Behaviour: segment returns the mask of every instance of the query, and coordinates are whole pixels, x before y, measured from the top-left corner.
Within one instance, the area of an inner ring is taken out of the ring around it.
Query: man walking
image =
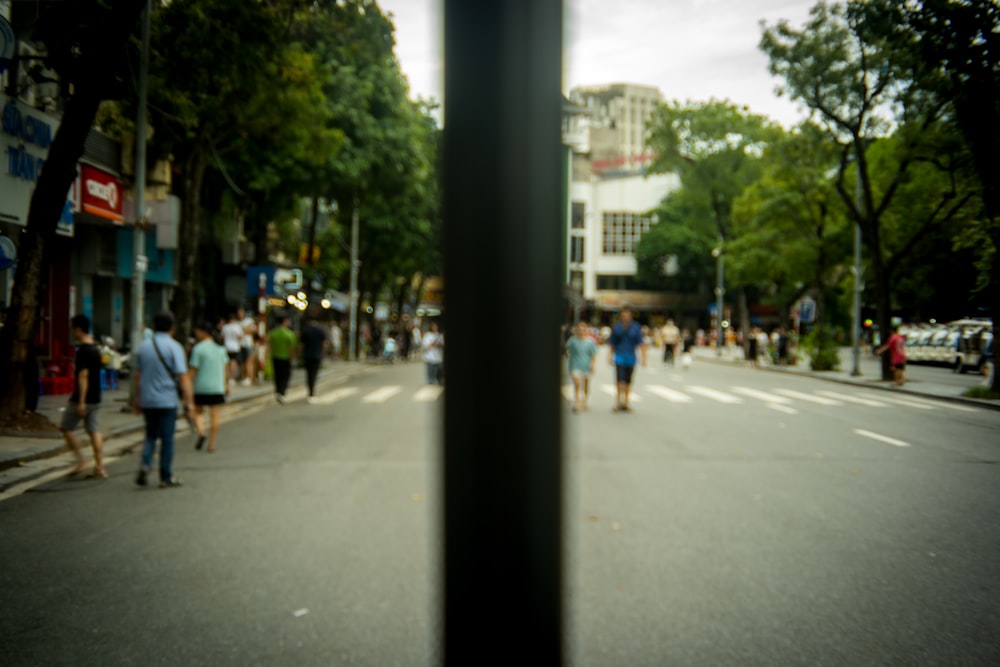
[[[629,402],[630,390],[636,362],[636,348],[640,350],[642,366],[646,366],[646,346],[640,324],[633,320],[631,309],[627,306],[622,306],[620,313],[620,321],[614,325],[609,341],[610,353],[609,363],[613,363],[616,368],[617,392],[617,403],[612,412],[632,412]]]
[[[664,341],[664,364],[670,366],[674,366],[678,346],[680,342],[680,331],[672,319],[668,319],[661,331],[662,337]]]
[[[312,405],[315,401],[315,386],[322,359],[329,344],[326,332],[316,321],[314,317],[310,316],[300,333],[300,340],[303,362],[306,370],[308,394],[306,402]]]
[[[281,317],[279,326],[272,330],[268,337],[268,347],[273,370],[276,394],[276,400],[282,404],[286,401],[285,396],[291,375],[291,364],[297,343],[296,334],[290,329],[291,319],[288,315]]]
[[[174,451],[174,439],[178,409],[178,399],[180,395],[186,414],[193,414],[194,410],[190,376],[188,375],[184,349],[172,336],[174,331],[174,318],[170,312],[161,312],[154,317],[154,335],[140,344],[135,353],[133,391],[133,409],[136,414],[143,413],[146,429],[141,467],[135,482],[141,486],[146,486],[148,473],[151,469],[157,440],[160,440],[160,488],[178,487],[182,483],[173,475],[172,466]]]
[[[75,388],[66,407],[60,427],[67,445],[76,458],[76,465],[71,474],[76,475],[81,473],[87,468],[81,452],[82,446],[74,431],[82,419],[89,437],[93,453],[94,467],[91,477],[95,479],[106,479],[108,475],[102,461],[103,440],[98,428],[98,416],[101,400],[101,354],[90,333],[90,319],[85,315],[80,314],[71,319],[71,335],[78,343],[74,360],[75,376]]]

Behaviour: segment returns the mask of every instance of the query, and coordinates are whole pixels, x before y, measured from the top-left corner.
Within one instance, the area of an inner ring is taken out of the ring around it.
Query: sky
[[[564,93],[577,86],[628,82],[659,87],[666,100],[695,101],[725,98],[789,127],[807,115],[796,103],[773,93],[780,81],[769,75],[767,58],[757,47],[761,34],[760,20],[772,25],[782,18],[797,28],[804,23],[815,0],[564,0]],[[397,58],[410,83],[412,97],[443,99],[443,36],[441,14],[442,0],[378,0],[383,10],[393,15],[396,28]]]

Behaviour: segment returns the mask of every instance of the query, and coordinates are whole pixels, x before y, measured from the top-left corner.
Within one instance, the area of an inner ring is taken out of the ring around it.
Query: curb
[[[51,448],[22,457],[0,462],[0,472],[19,470],[24,474],[17,475],[16,479],[0,480],[0,494],[4,494],[13,488],[26,485],[52,473],[54,466],[32,465],[68,453],[60,433],[56,433],[59,443]],[[104,434],[104,456],[108,459],[118,458],[132,453],[135,448],[141,446],[145,440],[142,434],[145,428],[142,420],[138,419],[137,423],[120,426]],[[231,400],[226,404],[238,408],[231,413],[230,419],[239,418],[242,413],[271,401],[273,397],[273,386],[259,388]],[[350,378],[369,371],[370,366],[363,365],[342,372],[330,371],[320,375],[317,381],[317,389],[329,382]],[[192,429],[183,418],[179,418],[178,434],[187,433]],[[22,437],[22,432],[9,431],[4,434],[10,437]],[[305,386],[297,386],[289,392],[305,392]]]

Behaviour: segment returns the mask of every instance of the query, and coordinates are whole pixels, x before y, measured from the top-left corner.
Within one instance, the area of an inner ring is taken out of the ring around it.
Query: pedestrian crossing
[[[813,405],[834,408],[849,406],[861,406],[873,408],[911,407],[921,411],[952,410],[967,412],[977,412],[976,408],[954,403],[907,396],[894,396],[871,392],[857,392],[849,390],[835,391],[823,389],[804,391],[787,388],[770,388],[766,390],[743,386],[730,386],[723,389],[698,385],[680,384],[670,387],[659,384],[649,384],[635,387],[630,393],[630,401],[639,404],[647,397],[678,405],[713,404],[735,405],[748,404],[764,404],[767,408],[787,414],[798,414],[798,407]],[[613,398],[617,396],[615,384],[600,384],[594,386],[595,391]],[[564,400],[571,402],[575,399],[572,384],[564,384],[561,388]]]
[[[636,404],[664,403],[689,406],[718,404],[734,406],[745,405],[761,405],[784,414],[798,414],[800,408],[807,405],[835,408],[858,406],[881,409],[903,407],[924,411],[947,410],[975,412],[976,408],[965,405],[910,396],[892,395],[887,392],[817,389],[806,391],[781,387],[766,389],[737,385],[720,388],[694,384],[679,383],[672,386],[661,384],[649,384],[638,386],[630,393],[630,401]],[[445,387],[438,385],[426,385],[415,388],[392,384],[374,387],[341,386],[319,394],[310,402],[321,405],[334,405],[348,400],[365,405],[382,405],[400,401],[429,404],[441,400]],[[615,399],[617,386],[611,384],[595,384],[591,391]],[[560,386],[562,397],[568,402],[574,402],[573,386],[567,383]]]

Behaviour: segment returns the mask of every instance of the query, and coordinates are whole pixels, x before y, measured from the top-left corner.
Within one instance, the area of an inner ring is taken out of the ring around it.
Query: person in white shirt
[[[239,361],[243,331],[241,323],[237,317],[236,313],[231,313],[227,322],[222,328],[221,332],[224,346],[228,355],[229,361],[228,377],[231,384],[239,375],[240,362]]]
[[[247,315],[246,311],[241,307],[238,311],[238,317],[240,321],[241,329],[241,336],[239,357],[243,366],[243,385],[250,385],[253,381],[256,375],[255,370],[255,363],[256,359],[254,353],[255,344],[256,324],[255,320]]]
[[[443,360],[444,336],[440,332],[437,322],[432,321],[430,325],[430,331],[421,337],[421,347],[423,358],[426,368],[428,384],[443,384]]]

